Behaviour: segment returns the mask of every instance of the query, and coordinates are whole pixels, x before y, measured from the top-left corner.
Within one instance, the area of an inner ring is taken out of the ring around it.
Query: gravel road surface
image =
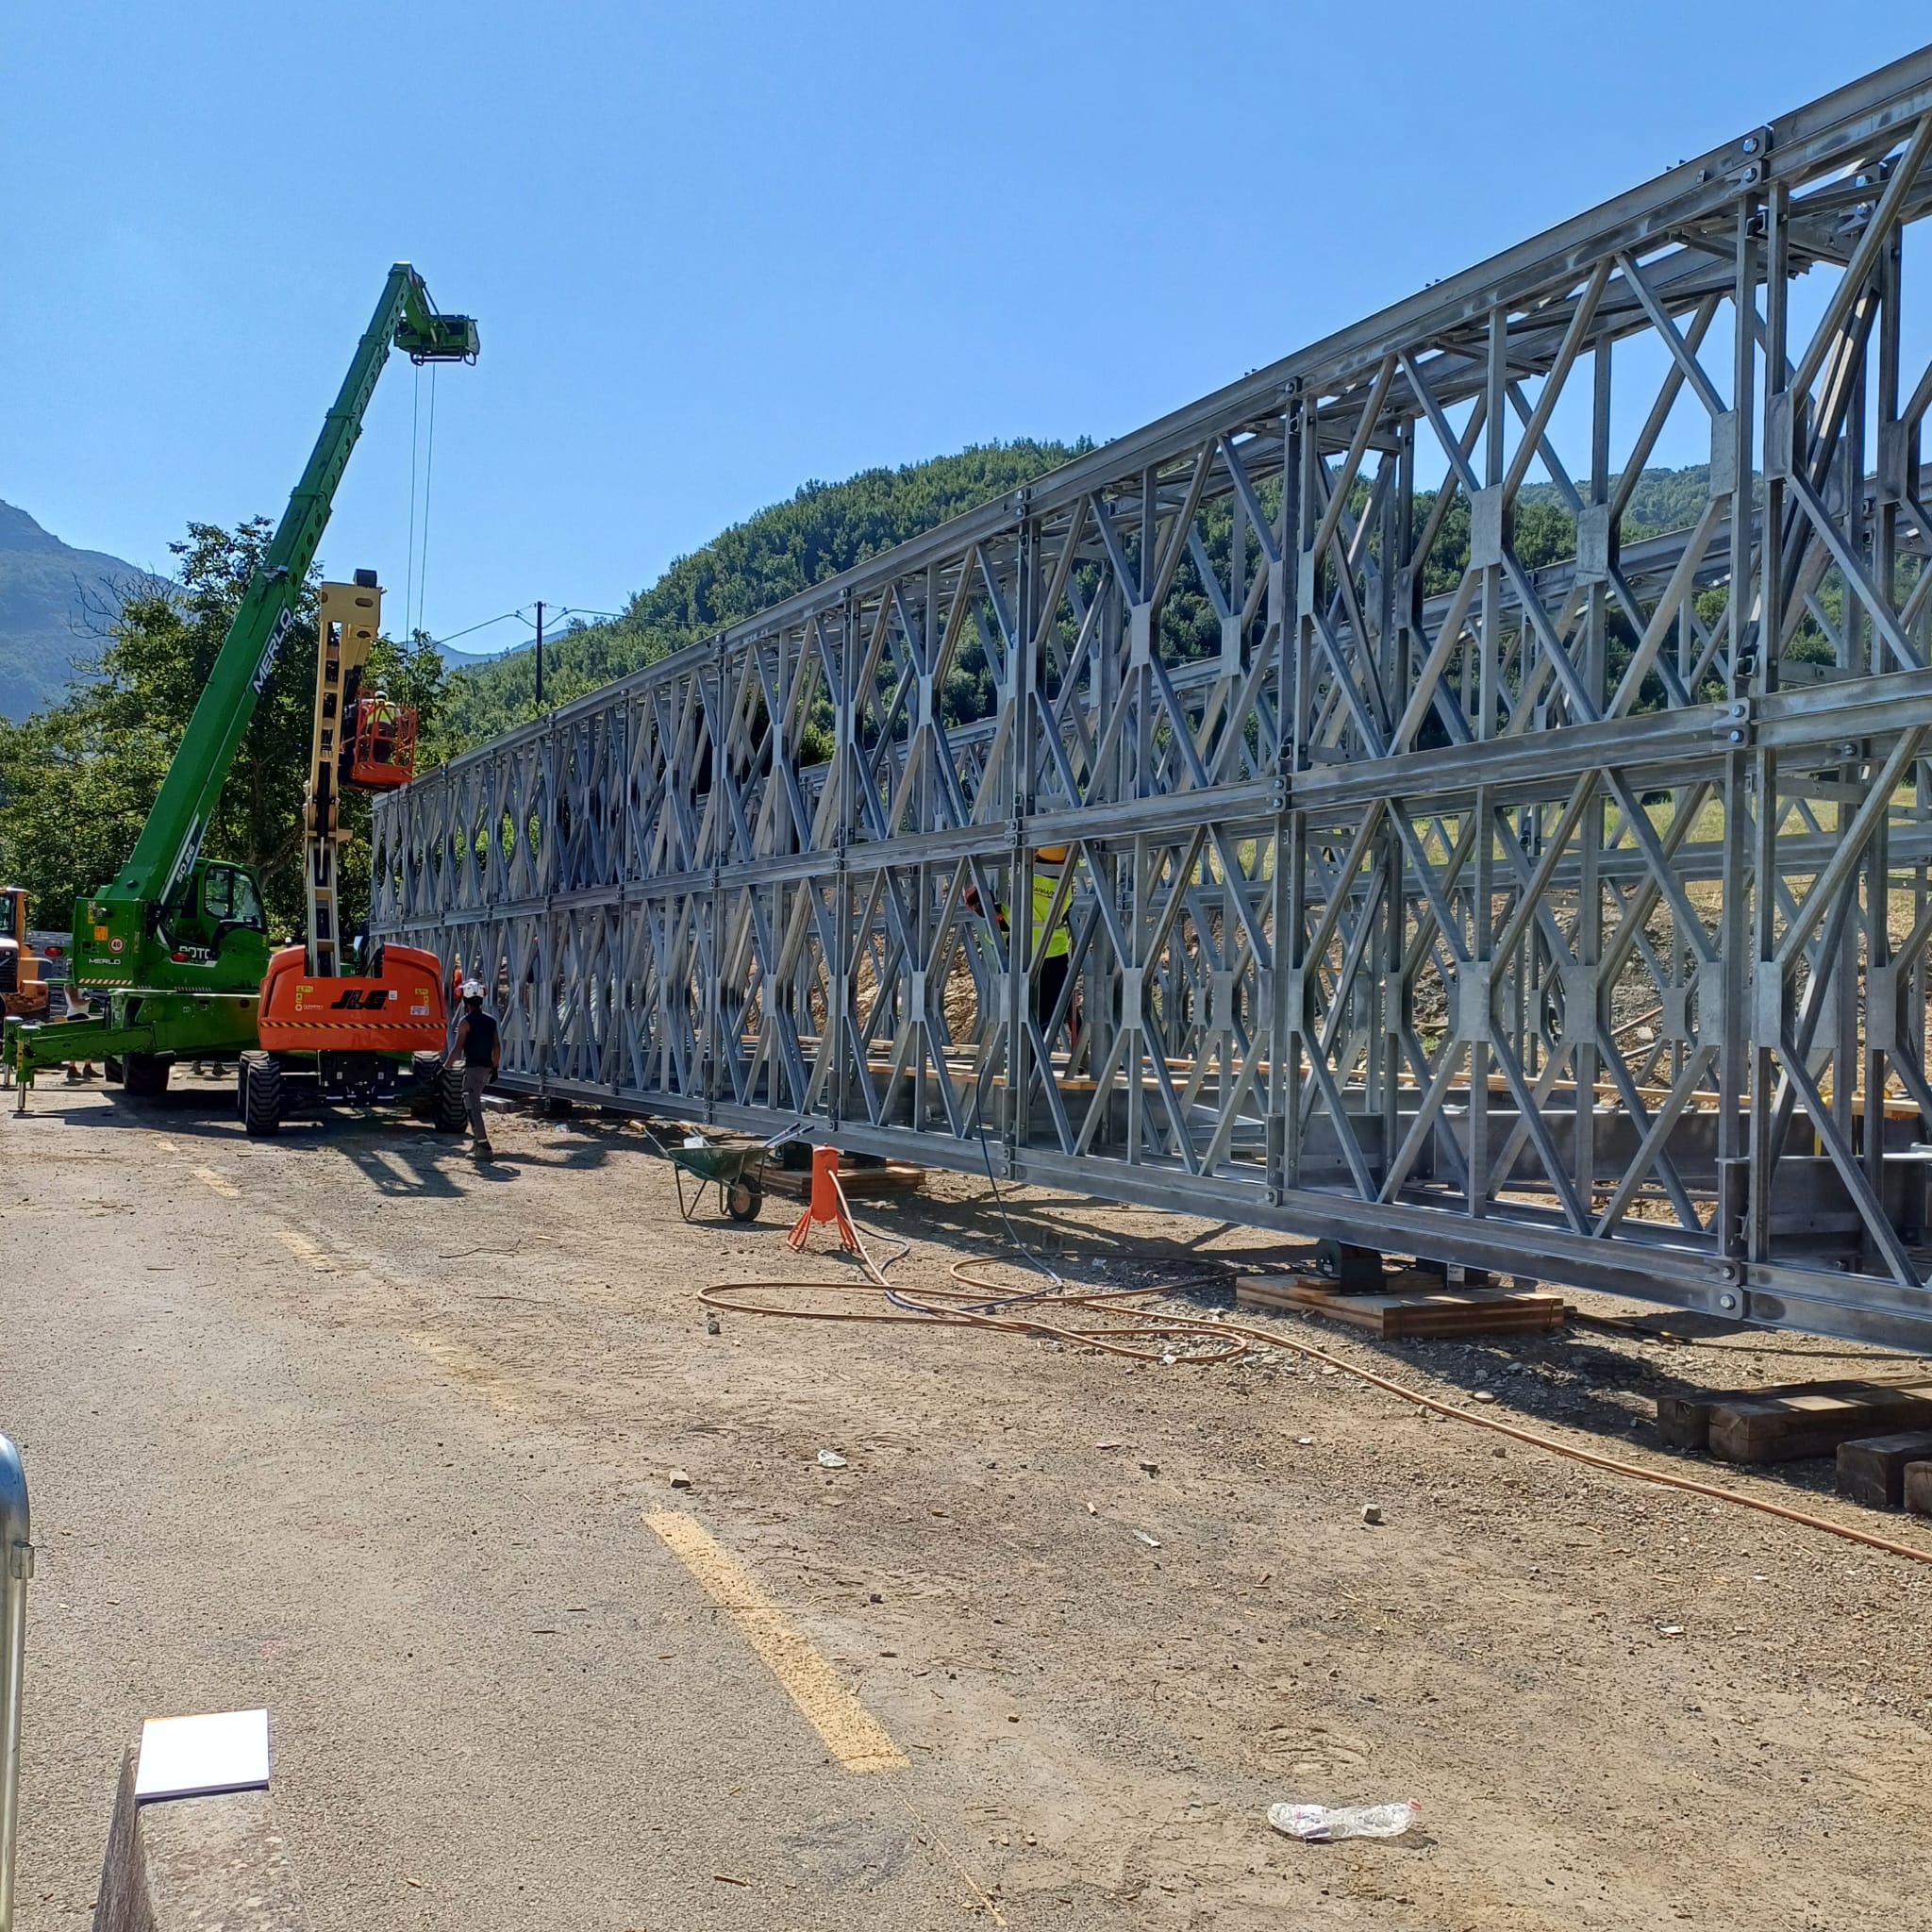
[[[24,1449],[37,1529],[19,1885],[22,1932],[87,1923],[119,1756],[145,1715],[268,1706],[278,1806],[317,1927],[335,1928],[1047,1927],[1891,1928],[1932,1925],[1923,1892],[1930,1568],[1514,1446],[1285,1354],[1213,1369],[1140,1367],[1036,1339],[726,1315],[711,1334],[695,1293],[719,1278],[854,1280],[835,1256],[789,1257],[775,1198],[754,1226],[677,1220],[669,1173],[625,1123],[505,1114],[489,1169],[414,1124],[349,1120],[252,1143],[227,1119],[221,1088],[187,1082],[158,1104],[54,1087],[0,1127],[0,1424]],[[1785,1499],[1932,1548],[1932,1525],[1839,1505],[1823,1466],[1742,1472],[1660,1452],[1645,1417],[1659,1386],[1744,1386],[1881,1366],[1792,1336],[1671,1339],[1600,1328],[1474,1344],[1390,1344],[1282,1317],[1281,1332],[1575,1443]],[[1089,1285],[1145,1282],[1285,1251],[1208,1224],[1027,1192],[1013,1219],[1063,1274]],[[894,1280],[939,1282],[951,1259],[1006,1250],[983,1182],[939,1175],[925,1196],[861,1211],[914,1245]],[[1390,1843],[1301,1846],[1266,1829],[1270,1802],[1419,1799],[1422,1828]],[[780,1681],[804,1671],[887,1739],[895,1758],[852,1769]],[[674,1549],[648,1518],[676,1519],[748,1582],[775,1626]]]

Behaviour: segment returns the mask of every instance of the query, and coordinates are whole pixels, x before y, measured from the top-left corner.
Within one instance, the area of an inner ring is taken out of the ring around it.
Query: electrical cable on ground
[[[974,1087],[974,1113],[975,1129],[990,1189],[1009,1240],[1017,1250],[1025,1257],[1029,1266],[1052,1284],[1055,1290],[1063,1290],[1066,1285],[1060,1275],[1049,1265],[1035,1257],[1020,1235],[1008,1212],[992,1166],[983,1116],[983,1096],[981,1079],[975,1076]]]
[[[868,1278],[863,1284],[799,1278],[718,1281],[700,1291],[698,1299],[706,1307],[743,1314],[812,1320],[970,1326],[1049,1339],[1149,1364],[1206,1366],[1236,1360],[1254,1346],[1281,1350],[1346,1373],[1420,1408],[1609,1474],[1727,1504],[1930,1566],[1932,1550],[1915,1547],[1764,1498],[1616,1458],[1429,1395],[1310,1342],[1252,1324],[1134,1306],[1211,1282],[1226,1283],[1229,1271],[1218,1268],[1143,1289],[1032,1291],[1015,1295],[974,1272],[974,1262],[954,1262],[950,1272],[961,1290],[925,1290],[916,1296],[889,1283],[885,1272],[910,1252],[911,1241],[865,1228],[854,1219],[835,1174],[840,1202],[859,1241],[858,1259]],[[745,1297],[798,1291],[886,1299],[887,1309],[791,1307]],[[1045,1305],[1099,1317],[1106,1326],[1042,1319]],[[866,1232],[897,1243],[900,1251],[879,1266],[863,1241]]]

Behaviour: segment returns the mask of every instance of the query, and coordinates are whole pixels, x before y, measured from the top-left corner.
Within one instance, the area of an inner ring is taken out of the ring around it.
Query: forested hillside
[[[1092,445],[1019,441],[971,447],[955,455],[900,468],[869,470],[841,483],[808,482],[791,499],[757,513],[672,566],[653,586],[636,594],[621,620],[565,632],[545,645],[545,707],[558,705],[769,607],[1063,464]],[[447,757],[534,716],[534,658],[528,650],[451,675],[434,750]]]
[[[673,566],[650,588],[638,593],[621,620],[565,630],[545,645],[545,708],[556,707],[729,625],[1066,462],[1091,445],[1024,441],[982,446],[897,470],[873,469],[839,484],[808,483],[788,501],[758,513]],[[451,672],[429,755],[449,758],[535,716],[534,654],[525,649],[476,668]],[[1626,540],[1691,524],[1707,497],[1707,471],[1701,466],[1643,472],[1623,522]],[[1526,485],[1521,492],[1516,543],[1524,562],[1533,568],[1574,552],[1574,525],[1553,485]],[[1202,649],[1218,648],[1218,632],[1187,562],[1182,567],[1162,629],[1185,656],[1196,629]],[[1467,504],[1459,501],[1449,514],[1426,572],[1430,590],[1452,585],[1467,560]],[[948,716],[975,716],[974,687],[986,682],[975,661],[958,667],[948,688]],[[1210,528],[1208,548],[1218,558],[1226,534]],[[1426,518],[1434,497],[1424,491],[1416,506],[1419,524]]]

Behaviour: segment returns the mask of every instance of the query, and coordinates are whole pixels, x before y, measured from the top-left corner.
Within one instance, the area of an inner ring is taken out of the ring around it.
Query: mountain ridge
[[[105,641],[105,629],[128,589],[153,581],[153,574],[110,554],[70,546],[18,506],[0,500],[0,716],[18,720],[58,700],[71,681],[86,675],[88,663]]]

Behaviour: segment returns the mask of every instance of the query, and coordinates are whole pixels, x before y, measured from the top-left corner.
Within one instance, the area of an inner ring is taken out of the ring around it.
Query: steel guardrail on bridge
[[[11,1441],[0,1434],[0,1932],[12,1932],[15,1862],[17,1840],[25,1631],[25,1592],[34,1568],[28,1492],[19,1455]]]

